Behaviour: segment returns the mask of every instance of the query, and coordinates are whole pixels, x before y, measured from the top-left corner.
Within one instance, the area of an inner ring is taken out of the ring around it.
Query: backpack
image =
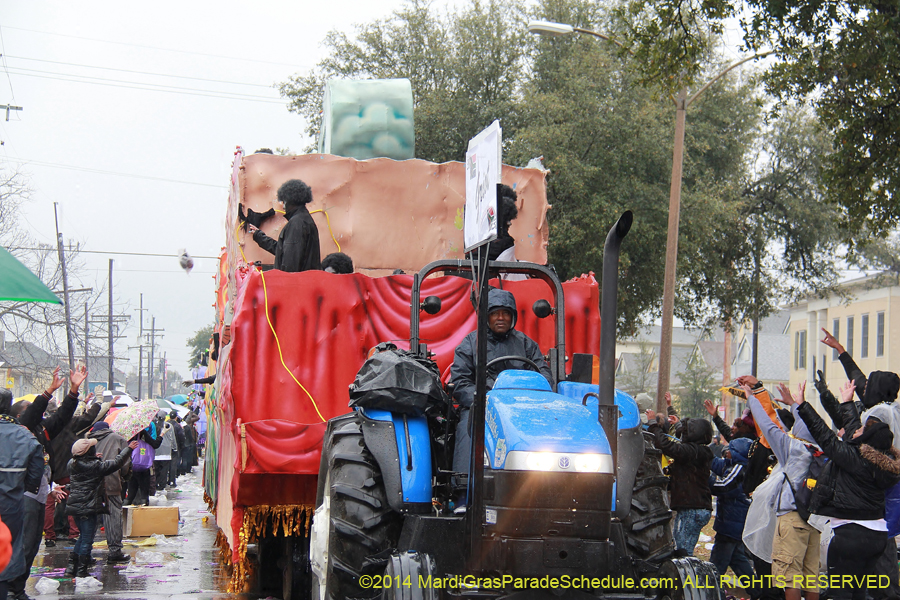
[[[788,478],[786,473],[783,473],[784,478],[790,487],[794,497],[797,512],[806,523],[811,515],[809,508],[814,489],[826,466],[828,459],[820,449],[810,445],[805,445],[806,449],[810,452],[812,459],[802,485],[799,489],[795,489]]]

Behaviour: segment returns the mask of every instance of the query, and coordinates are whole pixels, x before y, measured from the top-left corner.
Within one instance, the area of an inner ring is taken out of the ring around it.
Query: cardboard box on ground
[[[177,535],[179,530],[179,508],[175,506],[145,506],[141,507],[125,506],[124,511],[124,537],[147,537],[155,534],[170,535]]]

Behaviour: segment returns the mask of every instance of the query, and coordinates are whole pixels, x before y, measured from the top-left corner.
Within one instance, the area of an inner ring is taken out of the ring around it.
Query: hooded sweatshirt
[[[711,424],[706,419],[686,418],[677,423],[680,441],[671,439],[658,421],[650,423],[648,430],[654,437],[655,446],[675,461],[669,466],[671,501],[672,510],[687,509],[699,509],[712,510],[712,503],[709,485],[710,469],[713,458],[712,450],[707,446],[711,441],[713,432]]]
[[[737,438],[729,443],[728,448],[731,455],[730,459],[714,458],[711,466],[710,485],[711,493],[717,497],[717,507],[714,528],[716,532],[734,539],[740,539],[750,504],[749,497],[744,493],[742,483],[745,468],[748,463],[751,440],[747,438]]]
[[[512,314],[512,323],[509,331],[504,334],[496,334],[488,328],[487,343],[487,361],[506,356],[523,356],[530,359],[538,365],[541,374],[553,385],[552,375],[538,345],[526,335],[514,329],[517,319],[515,298],[509,291],[492,288],[489,291],[489,303],[488,314],[498,309],[508,309]],[[477,332],[473,331],[466,336],[456,349],[451,370],[451,381],[454,385],[453,397],[463,406],[467,408],[471,406],[474,400],[476,371],[475,362]],[[496,376],[502,369],[531,369],[526,363],[510,360],[498,364],[488,371],[488,390],[492,387]]]

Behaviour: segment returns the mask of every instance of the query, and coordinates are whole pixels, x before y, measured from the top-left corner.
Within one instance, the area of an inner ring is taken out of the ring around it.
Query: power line
[[[173,78],[219,83],[257,87],[273,89],[272,85],[221,80],[170,74],[106,67],[74,63],[9,55],[4,55],[5,58],[38,62],[94,69],[155,76]]]
[[[104,251],[88,250],[77,248],[72,250],[73,252],[112,255],[146,256],[173,258],[180,258],[179,254],[146,253],[132,252]],[[27,247],[17,247],[17,249],[24,250],[53,250],[53,248]],[[214,259],[218,260],[219,256],[204,256],[196,255],[192,258]]]
[[[65,169],[91,173],[111,175],[166,182],[209,187],[220,189],[227,189],[228,186],[181,180],[152,176],[128,173],[76,166],[22,158],[13,159],[6,157],[0,159],[0,161],[5,160],[9,162],[19,162],[25,164],[32,164],[49,167]]]
[[[194,88],[190,88],[146,82],[125,80],[74,74],[40,70],[21,67],[9,67],[14,74],[37,73],[67,77],[89,80],[138,85],[175,90],[197,92],[208,92],[232,95],[238,97],[243,97],[257,99],[275,99],[270,96],[263,96],[233,92],[227,92],[216,90],[211,90]],[[83,83],[93,83],[88,80]]]
[[[8,69],[4,56],[5,56],[5,45],[3,41],[2,32],[2,28],[0,28],[0,52],[2,52],[2,55],[0,55],[0,59],[2,59],[2,63],[4,67],[7,71],[6,73],[10,88],[11,94],[11,101],[15,103],[15,97],[13,88],[11,80],[9,76]]]
[[[53,75],[70,78],[74,81],[85,83],[96,83],[88,80],[126,84],[132,84],[142,86],[152,86],[152,88],[160,88],[160,91],[168,91],[172,90],[194,92],[208,92],[241,98],[275,100],[277,99],[270,96],[263,96],[233,92],[183,87],[147,82],[125,80],[83,75],[64,73],[19,67],[8,67],[8,72],[11,68],[13,74],[24,75],[28,73],[38,73],[48,75]]]
[[[30,29],[10,26],[2,26],[0,30],[3,28],[40,34],[56,36],[95,42],[121,45],[170,52],[187,54],[232,60],[238,60],[248,62],[286,66],[298,69],[309,68],[309,65],[299,65],[288,63],[251,59],[244,57],[237,57],[190,51],[158,47],[133,43],[119,42],[51,32]]]
[[[156,85],[152,84],[128,85],[113,83],[105,83],[98,81],[86,81],[78,79],[71,79],[63,77],[20,72],[13,73],[21,76],[54,80],[112,87],[169,93],[225,99],[241,100],[245,101],[278,104],[284,104],[286,101],[274,99],[266,99],[262,96],[256,97],[242,97],[238,95],[233,95],[210,93],[203,93],[187,91],[181,91],[165,89],[158,89],[139,86],[144,85]]]

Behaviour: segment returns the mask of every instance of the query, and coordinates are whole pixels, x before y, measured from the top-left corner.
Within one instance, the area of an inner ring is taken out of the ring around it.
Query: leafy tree
[[[694,351],[682,365],[682,369],[677,373],[680,383],[679,393],[674,401],[680,417],[703,418],[709,418],[704,406],[704,400],[711,400],[715,402],[718,395],[717,373],[715,369],[707,365],[699,351]]]
[[[210,339],[213,335],[214,325],[208,325],[196,331],[191,337],[186,340],[186,344],[191,353],[190,357],[189,367],[193,369],[200,364],[202,356],[209,352],[210,344]]]
[[[584,36],[549,38],[524,35],[526,17],[565,22],[591,29],[625,31],[620,21],[603,13],[603,6],[583,0],[543,0],[528,11],[516,0],[474,1],[442,15],[422,0],[412,0],[389,17],[358,27],[354,37],[331,31],[325,41],[330,53],[314,71],[281,84],[281,92],[291,100],[290,110],[305,116],[312,136],[318,132],[322,85],[326,78],[408,77],[415,97],[416,156],[437,162],[462,159],[468,139],[497,117],[503,121],[506,163],[523,164],[540,155],[549,171],[548,186],[550,235],[549,259],[564,279],[588,271],[601,274],[604,231],[626,208],[635,211],[636,223],[622,253],[618,330],[627,336],[654,316],[661,304],[672,158],[674,105],[670,96],[672,81],[652,81],[642,74],[639,56],[634,58],[614,44]],[[765,224],[766,202],[753,200],[767,189],[755,157],[771,150],[799,153],[795,146],[768,144],[761,119],[759,90],[732,72],[707,90],[691,107],[685,139],[676,315],[689,325],[730,319],[771,305],[780,288],[770,270],[785,262],[763,253],[750,254],[756,262],[745,261],[751,232],[765,249],[769,239],[786,246],[779,258],[802,256],[798,266],[823,259],[822,246],[796,239],[789,224],[802,200],[777,200],[787,206],[774,229]],[[715,73],[725,65],[714,56],[714,27],[695,40],[705,50],[691,56],[704,60],[697,73]],[[802,181],[820,194],[816,169],[808,168]],[[815,286],[828,279],[824,262]],[[779,155],[772,159],[787,166],[791,158]]]
[[[551,225],[550,260],[564,277],[601,270],[604,224],[612,223],[626,208],[635,212],[635,225],[622,250],[618,327],[627,336],[661,306],[672,159],[674,106],[662,88],[642,86],[633,60],[620,54],[616,45],[586,37],[578,38],[541,38],[537,41],[533,78],[525,92],[524,123],[510,147],[509,160],[522,165],[529,156],[542,155],[549,171],[548,198],[554,208],[547,214]],[[700,256],[706,255],[713,240],[735,220],[742,173],[746,170],[745,156],[753,140],[758,117],[753,90],[728,77],[706,92],[692,110],[686,133],[678,270],[681,277],[690,276]],[[581,2],[545,2],[534,17],[565,22],[590,29],[598,17]],[[678,316],[690,324],[705,321],[709,314],[709,293],[699,289],[697,295],[676,295]],[[721,279],[719,268],[707,277]]]
[[[836,262],[840,254],[837,209],[826,200],[820,177],[828,143],[820,126],[806,108],[793,106],[785,108],[778,119],[766,126],[749,152],[758,158],[742,182],[740,196],[731,207],[733,214],[716,225],[717,231],[704,252],[696,254],[691,261],[692,266],[683,275],[679,295],[693,297],[696,303],[705,298],[716,298],[715,312],[721,316],[721,323],[768,316],[781,302],[794,301],[807,294],[823,290],[837,282]],[[724,273],[726,277],[710,277]]]
[[[289,109],[306,117],[308,135],[315,137],[321,128],[321,108],[324,82],[332,78],[409,78],[414,95],[416,156],[434,162],[463,160],[468,140],[496,119],[503,119],[504,135],[510,135],[516,127],[517,91],[524,60],[525,30],[519,5],[513,0],[473,0],[463,8],[440,16],[425,0],[412,0],[387,18],[357,26],[355,38],[335,30],[328,34],[324,42],[330,53],[311,74],[295,76],[279,85],[282,95],[290,100]]]
[[[778,100],[777,109],[793,98],[813,105],[832,143],[823,171],[828,197],[843,206],[843,224],[848,235],[869,231],[884,232],[895,226],[900,216],[900,144],[896,133],[900,130],[900,4],[878,0],[860,0],[850,3],[837,0],[711,0],[703,2],[688,0],[625,0],[618,11],[623,34],[635,52],[647,80],[666,82],[673,90],[697,82],[704,66],[704,59],[726,19],[740,18],[744,33],[745,49],[750,52],[773,51],[775,60],[763,75],[767,90]]]

